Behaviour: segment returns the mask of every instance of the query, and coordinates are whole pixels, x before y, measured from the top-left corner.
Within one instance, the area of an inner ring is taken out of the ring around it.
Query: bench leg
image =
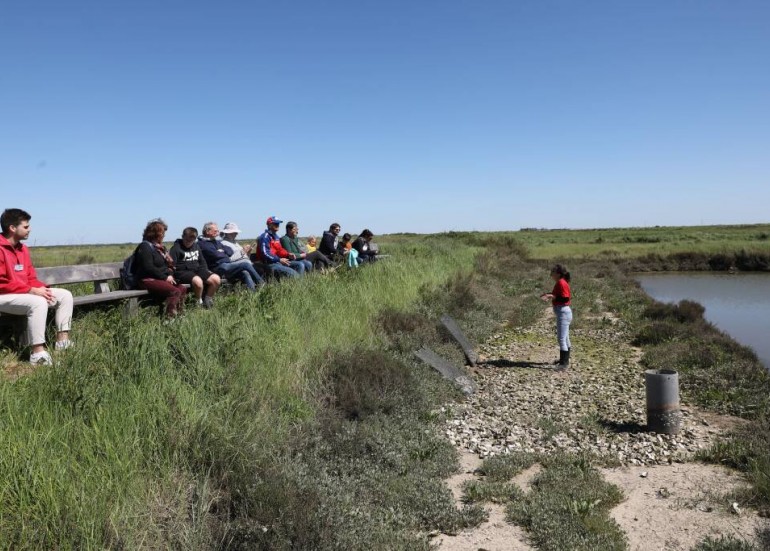
[[[131,318],[136,316],[138,312],[138,298],[134,297],[127,300],[124,305],[124,310],[123,314],[124,318]]]

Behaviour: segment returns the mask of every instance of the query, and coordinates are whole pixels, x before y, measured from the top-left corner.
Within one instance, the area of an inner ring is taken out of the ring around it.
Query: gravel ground
[[[667,464],[691,460],[698,450],[707,446],[722,432],[738,421],[730,418],[708,414],[686,404],[682,406],[682,428],[678,435],[660,435],[646,432],[644,370],[639,364],[640,351],[630,345],[631,336],[623,321],[609,315],[584,321],[583,325],[596,327],[600,329],[582,329],[578,326],[572,332],[572,364],[569,370],[557,373],[551,363],[558,357],[552,313],[548,309],[538,323],[527,329],[506,329],[494,334],[479,347],[481,361],[472,376],[480,389],[461,403],[448,405],[442,408],[446,416],[445,434],[456,446],[484,457],[501,453],[520,451],[547,453],[555,452],[590,453],[601,457],[610,464],[631,465]]]

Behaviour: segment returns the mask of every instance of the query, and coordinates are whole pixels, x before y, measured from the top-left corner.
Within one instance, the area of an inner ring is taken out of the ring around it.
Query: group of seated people
[[[280,225],[284,222],[271,215],[266,222],[267,228],[254,243],[242,246],[236,240],[240,231],[236,223],[228,222],[221,231],[215,222],[204,223],[201,236],[195,227],[187,227],[169,250],[162,244],[169,226],[160,218],[149,222],[143,231],[143,239],[134,252],[133,269],[137,287],[165,300],[165,315],[171,319],[180,312],[190,285],[197,304],[204,308],[211,308],[223,278],[231,282],[242,282],[250,291],[256,291],[265,284],[266,277],[291,278],[300,277],[310,271],[334,269],[342,263],[352,266],[377,260],[378,249],[371,242],[374,233],[365,228],[355,240],[347,232],[340,238],[341,225],[334,222],[318,243],[315,237],[310,237],[305,244],[298,239],[299,229],[296,222],[286,222],[285,235],[279,237]]]

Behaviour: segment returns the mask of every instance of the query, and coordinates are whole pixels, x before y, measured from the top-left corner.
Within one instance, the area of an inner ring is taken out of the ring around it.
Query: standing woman
[[[173,318],[179,314],[182,308],[187,289],[184,285],[176,281],[173,276],[174,264],[172,259],[163,244],[167,226],[161,218],[149,221],[143,233],[143,241],[135,250],[135,258],[136,272],[139,288],[146,289],[151,295],[165,299],[165,314],[167,318]]]
[[[556,319],[557,335],[560,351],[560,356],[558,364],[560,370],[569,368],[571,345],[569,335],[569,327],[572,320],[570,280],[570,274],[562,265],[558,264],[552,268],[550,274],[551,278],[556,282],[551,293],[544,293],[541,297],[544,301],[551,300]]]

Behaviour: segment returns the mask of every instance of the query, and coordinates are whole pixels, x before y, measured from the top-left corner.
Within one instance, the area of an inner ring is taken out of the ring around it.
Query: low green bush
[[[691,551],[758,551],[757,547],[750,543],[736,538],[730,535],[726,536],[721,536],[718,538],[707,537],[693,548]]]
[[[543,551],[561,551],[567,549],[578,551],[591,551],[599,549],[611,551],[626,551],[628,542],[621,529],[609,516],[608,512],[624,498],[621,492],[617,487],[606,482],[598,471],[592,467],[588,459],[574,456],[559,456],[544,460],[543,469],[533,482],[531,491],[521,500],[511,502],[507,507],[508,519],[527,529],[535,546]]]

